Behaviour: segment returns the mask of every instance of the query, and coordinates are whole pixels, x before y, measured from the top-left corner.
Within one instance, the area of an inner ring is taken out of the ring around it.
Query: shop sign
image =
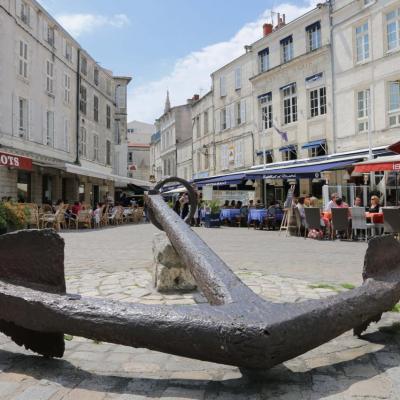
[[[393,170],[395,171],[399,171],[400,173],[400,163],[394,163],[393,166]]]
[[[25,157],[15,155],[6,153],[0,152],[0,167],[2,166],[12,168],[24,170],[32,170],[32,159]]]

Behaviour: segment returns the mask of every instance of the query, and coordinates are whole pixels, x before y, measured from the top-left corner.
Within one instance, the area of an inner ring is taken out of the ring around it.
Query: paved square
[[[76,337],[67,337],[65,357],[60,360],[48,360],[22,349],[0,334],[0,400],[58,400],[115,399],[122,400],[145,399],[277,399],[400,399],[400,314],[388,312],[379,324],[369,328],[365,341],[355,338],[349,332],[320,347],[267,372],[261,382],[251,382],[234,367],[187,359],[146,350],[96,342]],[[196,232],[225,260],[247,285],[267,299],[278,302],[297,302],[312,298],[322,298],[361,283],[361,274],[366,243],[322,242],[242,228],[228,228],[214,229],[196,228]],[[185,294],[161,295],[152,289],[152,261],[151,242],[156,229],[147,223],[94,231],[62,232],[66,245],[66,279],[68,292],[132,302],[175,304],[193,304],[204,300],[200,294]]]

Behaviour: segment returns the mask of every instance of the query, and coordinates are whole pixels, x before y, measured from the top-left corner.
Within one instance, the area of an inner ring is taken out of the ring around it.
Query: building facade
[[[177,176],[182,178],[186,180],[191,180],[193,175],[193,165],[192,167],[193,160],[193,156],[192,158],[193,150],[192,139],[191,137],[187,139],[178,143],[177,144]]]
[[[335,128],[336,150],[341,151],[369,147],[368,134],[370,133],[372,147],[386,146],[399,140],[400,134],[400,0],[370,0],[356,1],[340,0],[334,2],[332,34],[333,41],[334,79]]]
[[[149,124],[137,121],[131,121],[128,125],[128,166],[128,177],[149,181],[150,177],[150,144],[152,135],[155,133],[155,127],[153,124]]]
[[[176,176],[177,172],[177,144],[181,143],[192,137],[191,114],[191,110],[192,100],[188,100],[187,104],[171,107],[169,97],[169,93],[167,96],[164,113],[160,118],[156,120],[156,128],[157,132],[160,132],[160,160],[162,172],[162,177]]]
[[[211,91],[198,100],[193,102],[191,111],[192,113],[192,120],[193,134],[192,138],[193,148],[192,156],[193,178],[206,178],[216,174],[216,151],[215,136],[214,117],[213,96],[213,92]]]
[[[33,165],[28,171],[16,167],[0,168],[0,196],[40,203],[62,199],[69,202],[79,200],[92,204],[100,200],[108,193],[113,194],[115,181],[113,173],[113,159],[115,139],[115,124],[118,119],[122,130],[126,124],[126,87],[130,79],[114,77],[111,72],[99,66],[91,56],[34,0],[0,0],[0,78],[2,85],[0,96],[0,136],[1,152],[30,159]],[[116,92],[120,95],[124,107],[118,108],[116,104]],[[125,100],[119,88],[124,88]]]

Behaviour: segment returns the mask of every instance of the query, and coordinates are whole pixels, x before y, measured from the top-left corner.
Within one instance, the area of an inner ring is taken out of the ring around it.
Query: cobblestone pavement
[[[350,332],[310,352],[266,372],[262,380],[255,382],[242,375],[237,368],[192,360],[142,349],[136,349],[67,336],[65,356],[60,360],[45,359],[21,348],[0,334],[0,400],[84,400],[185,399],[380,399],[400,399],[400,313],[386,313],[380,323],[371,327],[363,340],[353,337]],[[218,230],[195,229],[255,292],[272,301],[279,302],[297,302],[312,298],[322,298],[350,288],[361,281],[361,272],[366,245],[362,243],[321,242],[281,236],[276,232],[262,232],[241,228],[225,228]],[[205,301],[199,293],[161,295],[152,289],[152,265],[151,242],[155,229],[149,225],[134,225],[89,232],[63,232],[66,243],[66,275],[68,291],[96,297],[143,303],[192,304]]]

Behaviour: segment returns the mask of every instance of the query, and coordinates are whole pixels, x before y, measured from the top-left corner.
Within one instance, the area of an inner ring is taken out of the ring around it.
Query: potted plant
[[[29,217],[29,211],[27,207],[22,204],[18,204],[11,202],[4,202],[0,204],[0,234],[3,234],[7,232],[21,229],[26,228]]]
[[[209,202],[208,202],[206,206],[206,212],[204,222],[204,226],[209,228],[214,227],[220,227],[221,223],[220,218],[220,205],[218,201],[217,200],[213,200]]]

